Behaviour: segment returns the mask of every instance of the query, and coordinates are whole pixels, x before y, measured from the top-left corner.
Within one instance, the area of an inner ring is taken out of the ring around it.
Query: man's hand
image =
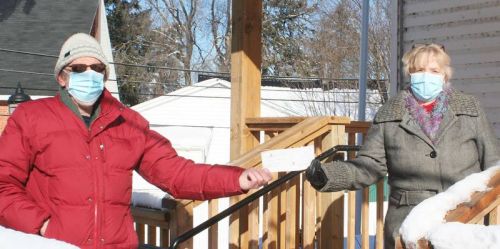
[[[45,232],[47,228],[49,221],[49,219],[47,219],[42,226],[40,230],[40,235],[44,236],[45,234]]]
[[[239,178],[239,183],[242,190],[246,191],[250,189],[255,189],[260,187],[266,184],[272,179],[272,175],[268,169],[260,169],[250,168],[252,169],[247,169],[243,171]]]
[[[318,159],[314,159],[306,170],[305,174],[306,178],[315,189],[319,190],[323,188],[326,184],[328,180],[326,176],[326,175],[321,167],[321,163]]]

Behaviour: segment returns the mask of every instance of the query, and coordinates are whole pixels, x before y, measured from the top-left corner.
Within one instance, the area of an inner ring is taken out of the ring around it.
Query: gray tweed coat
[[[405,97],[409,92],[404,90],[380,108],[366,137],[363,145],[356,159],[344,162],[339,161],[321,165],[328,178],[327,184],[319,191],[333,191],[361,189],[374,183],[388,173],[388,182],[391,187],[388,210],[386,217],[384,230],[385,244],[386,249],[394,249],[394,237],[398,232],[401,223],[413,207],[421,201],[446,189],[469,174],[481,171],[496,164],[500,159],[497,139],[478,102],[474,97],[453,90],[450,96],[448,110],[444,115],[438,131],[435,144],[427,137],[405,107]]]

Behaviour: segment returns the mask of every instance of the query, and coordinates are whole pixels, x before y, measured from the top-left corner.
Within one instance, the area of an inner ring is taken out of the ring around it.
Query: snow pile
[[[498,163],[496,166],[484,171],[470,175],[453,185],[444,192],[440,193],[435,196],[423,201],[413,209],[401,225],[399,232],[404,240],[407,247],[411,249],[417,248],[417,241],[422,238],[428,239],[431,229],[445,222],[444,218],[449,210],[455,209],[459,204],[470,201],[471,195],[475,192],[480,192],[489,190],[487,184],[492,176],[500,169],[500,165]]]
[[[17,249],[21,248],[40,249],[78,249],[78,247],[72,245],[64,242],[53,239],[48,239],[41,236],[32,234],[28,234],[10,229],[0,226],[0,239],[1,243],[0,248],[3,249]]]
[[[496,225],[492,226],[488,226],[473,224],[466,224],[455,222],[451,222],[449,223],[441,224],[431,230],[428,238],[432,244],[434,249],[468,249],[472,248],[489,249],[499,248],[500,242],[500,226]]]
[[[162,209],[162,199],[166,197],[170,196],[164,192],[160,191],[158,191],[152,190],[154,191],[143,190],[139,191],[135,190],[132,193],[132,206],[148,207],[146,208]]]

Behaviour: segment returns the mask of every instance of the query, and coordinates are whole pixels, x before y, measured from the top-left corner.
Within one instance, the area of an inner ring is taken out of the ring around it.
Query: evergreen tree
[[[139,0],[105,0],[109,31],[113,48],[115,62],[118,63],[116,66],[119,90],[122,102],[130,106],[139,103],[143,97],[148,97],[147,95],[162,92],[156,89],[160,85],[155,85],[151,83],[151,72],[144,68],[120,65],[119,63],[128,64],[147,64],[148,53],[150,52],[150,40],[151,18],[149,9],[143,9]],[[143,90],[146,86],[146,91]]]

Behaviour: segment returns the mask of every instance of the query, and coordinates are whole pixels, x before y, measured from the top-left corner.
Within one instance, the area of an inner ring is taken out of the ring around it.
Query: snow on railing
[[[471,248],[492,249],[500,247],[500,226],[498,225],[487,226],[476,224],[465,224],[457,222],[451,222],[439,225],[430,231],[428,238],[431,242],[434,249],[469,249]]]
[[[132,193],[132,206],[140,207],[144,207],[156,209],[161,209],[165,208],[162,202],[164,198],[171,198],[169,195],[162,191],[158,190],[134,190]]]
[[[481,192],[489,190],[488,183],[493,176],[500,170],[500,161],[499,164],[484,171],[470,175],[453,185],[445,191],[423,201],[412,210],[402,224],[399,233],[405,242],[406,248],[412,249],[417,248],[419,239],[425,239],[431,242],[434,248],[472,248],[464,246],[473,243],[477,243],[473,248],[490,248],[479,246],[488,242],[483,240],[488,237],[489,241],[496,243],[497,249],[500,245],[500,241],[498,233],[500,229],[499,226],[482,227],[482,235],[471,234],[478,230],[477,226],[465,225],[458,226],[456,223],[446,223],[445,217],[449,211],[454,209],[461,204],[470,201],[473,193],[477,192]],[[442,237],[450,234],[444,231],[448,228],[455,231],[463,229],[456,233],[462,235],[469,233],[468,238],[470,243],[457,245],[453,247],[447,247],[446,243],[451,243],[451,237]],[[438,244],[444,247],[437,247]],[[496,236],[491,235],[496,232]]]
[[[0,248],[5,249],[17,249],[21,248],[40,249],[79,249],[76,246],[60,241],[53,239],[48,239],[38,235],[24,233],[10,229],[0,226]]]

